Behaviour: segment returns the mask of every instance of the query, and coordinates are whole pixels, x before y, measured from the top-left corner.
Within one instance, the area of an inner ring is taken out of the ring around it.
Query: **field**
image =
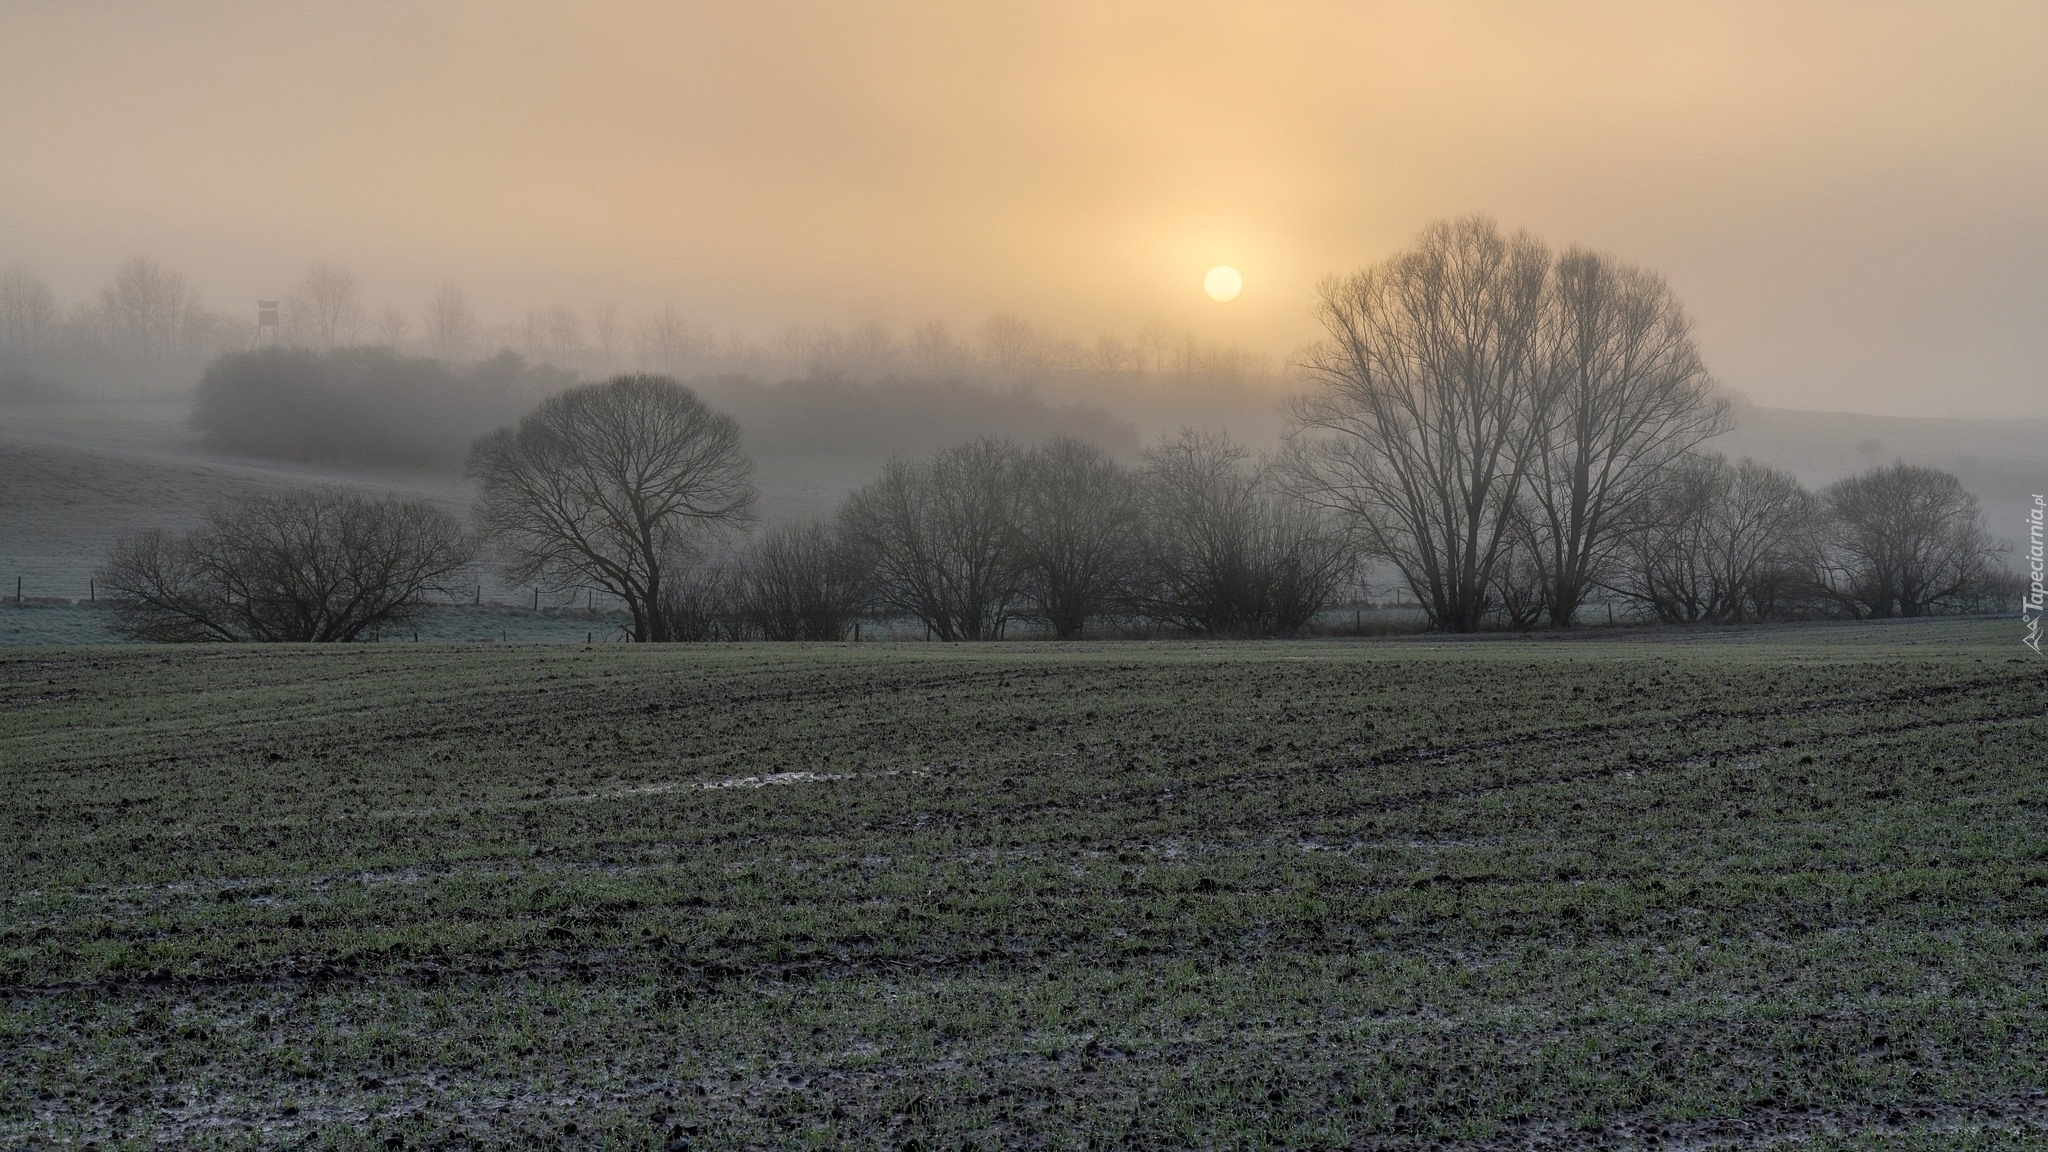
[[[0,1146],[1147,1148],[1725,1146],[2035,1148],[2048,1139],[2048,670],[2004,620],[1532,641],[631,647],[378,645],[341,650],[112,648],[0,652]]]

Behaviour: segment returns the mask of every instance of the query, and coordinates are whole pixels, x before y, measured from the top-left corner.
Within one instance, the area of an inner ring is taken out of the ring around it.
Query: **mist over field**
[[[1787,468],[1811,488],[1896,460],[1960,476],[1998,538],[2017,544],[2044,464],[2039,365],[2048,359],[2048,233],[2026,191],[2048,179],[2048,149],[2030,128],[2048,103],[2038,59],[2048,27],[2036,5],[1981,3],[1968,18],[1912,5],[1578,10],[1544,15],[1462,7],[1219,9],[1193,21],[1141,6],[1037,5],[997,36],[982,17],[885,5],[835,12],[623,4],[490,17],[457,7],[264,11],[210,3],[117,15],[52,4],[0,14],[0,127],[13,177],[0,186],[0,429],[13,481],[0,490],[0,567],[52,596],[73,596],[109,542],[140,527],[189,525],[226,491],[297,478],[421,494],[460,512],[472,494],[460,474],[471,442],[567,386],[631,369],[678,377],[737,420],[759,467],[764,521],[824,514],[891,456],[918,457],[976,437],[1080,437],[1125,460],[1183,427],[1223,429],[1259,451],[1276,451],[1291,428],[1281,403],[1306,388],[1319,284],[1382,260],[1430,222],[1479,209],[1551,243],[1609,252],[1667,278],[1736,417],[1711,450]],[[351,364],[270,378],[215,363],[252,350],[360,349]],[[1205,270],[1241,272],[1242,291],[1222,303],[1203,294]]]
[[[752,1149],[2001,1152],[2048,1145],[2048,249],[2048,7],[2037,0],[1562,0],[1554,3],[1115,0],[361,0],[0,4],[0,1149]]]

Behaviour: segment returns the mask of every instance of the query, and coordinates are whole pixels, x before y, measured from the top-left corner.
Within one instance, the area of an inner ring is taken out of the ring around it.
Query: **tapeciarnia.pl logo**
[[[2030,584],[2028,592],[2022,603],[2022,620],[2027,632],[2021,642],[2041,655],[2042,625],[2044,608],[2048,608],[2048,587],[2044,587],[2044,570],[2048,570],[2048,563],[2044,563],[2044,512],[2048,512],[2048,503],[2041,494],[2035,494],[2029,514],[2029,552]]]

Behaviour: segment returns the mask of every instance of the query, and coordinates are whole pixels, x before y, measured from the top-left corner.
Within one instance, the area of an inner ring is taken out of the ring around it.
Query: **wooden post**
[[[89,578],[89,602],[96,602],[96,580]]]
[[[475,590],[474,604],[480,605],[481,584],[480,581]]]
[[[587,631],[586,638],[586,645],[588,646],[594,643],[594,632]]]
[[[594,610],[594,590],[587,590],[587,600],[586,607],[587,611]]]
[[[536,612],[538,611],[538,591],[536,587],[533,593],[532,610]]]

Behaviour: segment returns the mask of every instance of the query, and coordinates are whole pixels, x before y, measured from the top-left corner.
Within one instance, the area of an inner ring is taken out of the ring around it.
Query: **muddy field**
[[[359,648],[0,651],[0,1146],[1161,1148],[1718,1146],[2035,1147],[2048,1138],[2048,672],[2007,622],[1953,622],[1564,641],[671,648],[390,645]]]

